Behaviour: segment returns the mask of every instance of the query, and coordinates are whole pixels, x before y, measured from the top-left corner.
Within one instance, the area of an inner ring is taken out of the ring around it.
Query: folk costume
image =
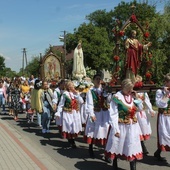
[[[74,138],[78,136],[78,135],[82,130],[81,120],[79,106],[80,103],[83,103],[83,101],[82,97],[78,94],[76,95],[71,92],[67,91],[65,91],[62,95],[58,106],[57,111],[54,115],[60,118],[61,118],[62,122],[62,134],[63,138],[67,138],[73,145],[74,143]],[[75,145],[71,146],[74,147],[75,147]],[[62,114],[62,118],[61,116]]]
[[[83,127],[85,127],[87,120],[88,115],[87,112],[87,106],[86,97],[86,93],[81,93],[80,95],[82,96],[84,103],[83,102],[80,106],[80,108],[81,122]]]
[[[57,87],[54,91],[54,95],[53,104],[54,102],[57,106],[59,104],[61,97],[61,96],[63,92],[63,91],[58,88],[60,87]],[[62,111],[60,117],[61,118],[56,119],[56,124],[58,127],[60,131],[62,127]]]
[[[94,157],[93,148],[92,144],[101,145],[105,145],[109,128],[109,110],[108,110],[110,106],[106,96],[103,95],[103,89],[100,85],[98,88],[92,87],[87,93],[86,101],[87,103],[87,110],[88,116],[86,125],[85,130],[85,134],[84,138],[85,140],[89,145],[89,151],[90,157]],[[96,121],[92,121],[92,117],[96,117]]]
[[[158,158],[159,160],[163,160],[163,159],[160,155],[161,151],[170,151],[170,91],[168,95],[168,96],[165,97],[165,91],[161,89],[160,89],[156,91],[156,104],[158,108],[157,128],[158,148],[156,152],[155,151],[154,156]]]
[[[142,100],[144,107],[143,111],[137,112],[137,119],[141,130],[141,134],[140,135],[141,141],[143,152],[144,154],[148,154],[148,152],[145,146],[144,141],[150,139],[150,136],[152,132],[151,127],[150,120],[149,122],[148,114],[155,114],[155,112],[152,108],[152,105],[149,98],[148,94],[145,92],[140,92],[142,93],[138,93],[138,97]]]
[[[122,94],[122,90],[113,95],[113,96],[110,107],[110,121],[111,127],[108,138],[105,150],[105,154],[107,158],[110,158],[114,160],[112,165],[115,166],[115,170],[117,167],[117,157],[130,161],[130,163],[136,160],[139,160],[143,158],[142,150],[140,140],[140,129],[139,125],[137,121],[136,112],[138,110],[142,110],[143,106],[141,101],[139,100],[138,99],[138,103],[135,104],[132,95],[126,96]],[[116,133],[120,133],[120,137],[116,137],[115,135]],[[114,161],[116,160],[115,165],[114,165]]]

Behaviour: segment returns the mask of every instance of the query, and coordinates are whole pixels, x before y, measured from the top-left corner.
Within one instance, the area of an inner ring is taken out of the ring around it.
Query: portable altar
[[[152,61],[152,53],[149,48],[151,46],[151,42],[149,42],[149,35],[150,37],[148,23],[146,23],[144,27],[142,27],[136,16],[134,12],[135,6],[132,6],[132,13],[128,20],[124,23],[117,19],[115,22],[114,27],[112,31],[114,36],[115,43],[115,47],[113,51],[113,60],[114,64],[112,72],[112,79],[109,84],[110,90],[113,92],[120,90],[121,88],[120,83],[121,85],[121,81],[125,78],[131,78],[135,83],[135,77],[138,75],[142,76],[143,80],[143,82],[142,86],[137,86],[136,85],[135,90],[144,91],[154,91],[157,89],[156,86],[152,80],[152,70],[153,66]],[[136,33],[138,34],[138,38],[136,38]]]

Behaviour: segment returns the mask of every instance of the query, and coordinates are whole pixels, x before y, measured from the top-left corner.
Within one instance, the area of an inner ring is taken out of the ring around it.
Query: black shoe
[[[113,161],[113,170],[118,170],[117,158],[115,156],[115,159]]]
[[[158,151],[157,151],[154,153],[154,157],[157,158],[158,161],[166,161],[166,158],[160,156],[160,152]]]
[[[68,141],[71,147],[75,149],[78,147],[76,145],[74,139],[68,139]]]
[[[72,148],[75,149],[77,148],[76,144],[72,144]]]
[[[78,148],[77,147],[75,143],[75,141],[76,140],[72,139],[72,148],[74,149]]]
[[[94,159],[95,158],[93,150],[93,144],[89,144],[89,152],[90,158]]]
[[[112,159],[110,158],[104,157],[104,159],[106,162],[111,164],[112,163]]]
[[[130,170],[136,170],[136,160],[134,160],[130,162]]]
[[[143,151],[143,155],[147,156],[149,153],[147,150],[145,151]]]
[[[95,157],[93,150],[89,150],[89,154],[90,158],[94,159]]]
[[[149,153],[144,143],[144,141],[141,141],[142,150],[144,155],[148,155]]]

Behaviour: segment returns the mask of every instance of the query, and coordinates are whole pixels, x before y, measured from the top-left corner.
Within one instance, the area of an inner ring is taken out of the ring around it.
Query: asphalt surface
[[[47,154],[50,158],[59,163],[63,167],[67,170],[109,170],[113,169],[111,164],[104,161],[103,156],[104,148],[100,146],[94,146],[95,155],[95,159],[89,158],[88,150],[88,146],[83,140],[83,134],[78,137],[76,141],[77,148],[75,149],[71,148],[68,143],[66,139],[62,139],[54,122],[51,123],[50,132],[49,134],[42,134],[40,129],[36,124],[36,116],[33,123],[27,123],[27,121],[24,114],[20,112],[19,116],[19,120],[17,122],[13,120],[13,117],[8,115],[0,115],[0,118],[4,121],[6,121],[9,126],[16,132],[25,140],[31,144],[32,149],[41,150],[43,154]],[[158,160],[154,158],[153,154],[157,148],[156,124],[157,116],[153,117],[155,118],[150,118],[152,129],[152,134],[150,140],[146,141],[145,143],[149,152],[148,156],[145,156],[143,160],[137,162],[137,170],[169,170],[170,168],[166,166],[166,163],[157,161]],[[130,169],[129,162],[120,160],[118,160],[118,165],[120,170],[126,170]],[[170,152],[163,152],[162,156],[166,157],[167,161],[170,163]]]

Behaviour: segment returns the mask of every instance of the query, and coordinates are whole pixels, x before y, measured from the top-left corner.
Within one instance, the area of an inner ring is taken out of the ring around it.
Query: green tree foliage
[[[120,61],[121,70],[124,71],[125,53],[124,47],[124,43],[125,39],[129,36],[130,31],[133,29],[137,30],[138,39],[142,44],[146,44],[148,41],[152,41],[152,45],[148,52],[152,54],[151,62],[153,67],[149,68],[153,75],[152,76],[155,82],[159,84],[162,79],[162,75],[169,71],[168,68],[170,67],[165,67],[165,65],[169,65],[170,55],[168,47],[169,41],[170,40],[169,35],[170,22],[169,21],[169,5],[166,6],[166,13],[162,14],[156,12],[156,2],[153,2],[153,4],[149,4],[149,1],[143,1],[139,3],[137,1],[133,1],[128,3],[122,1],[122,2],[117,5],[114,9],[107,13],[105,10],[96,11],[86,17],[94,25],[98,27],[104,27],[108,29],[106,30],[112,32],[111,27],[119,22],[119,28],[115,29],[120,29],[134,12],[141,26],[143,27],[144,31],[146,30],[150,35],[147,42],[143,41],[143,34],[137,26],[132,24],[127,27],[125,31],[125,35],[121,42],[119,47]],[[143,77],[145,73],[147,61],[146,58],[143,58],[142,65],[140,66],[144,68],[140,70],[139,74],[142,74]],[[110,40],[109,44],[112,44],[112,38],[115,43],[116,37],[108,33],[109,39]],[[117,45],[115,44],[112,46],[113,48]],[[131,8],[134,4],[135,8]],[[111,63],[114,65],[114,62]],[[123,72],[120,73],[123,74]]]
[[[5,76],[5,58],[2,56],[0,56],[0,76]]]
[[[170,42],[170,1],[168,1],[165,6],[165,11],[163,15],[161,17],[161,24],[162,22],[161,26],[163,34],[162,38],[162,42],[161,43],[164,54],[165,56],[166,54],[166,58],[165,67],[167,69],[164,69],[164,73],[170,72],[170,50],[169,46]]]
[[[125,36],[122,37],[121,42],[119,48],[120,59],[119,66],[121,67],[122,75],[124,70],[125,56],[124,41],[129,35],[131,29],[137,29],[137,37],[143,45],[149,41],[153,43],[148,52],[152,54],[151,61],[153,65],[150,69],[153,75],[152,76],[153,81],[158,84],[162,84],[162,76],[168,72],[170,72],[170,50],[169,46],[170,42],[170,1],[166,4],[164,13],[156,12],[156,1],[142,0],[136,1],[136,0],[127,3],[123,1],[118,4],[114,9],[108,12],[104,9],[95,11],[92,13],[86,16],[88,23],[82,23],[79,27],[74,29],[74,34],[69,33],[67,34],[66,43],[67,51],[68,53],[75,49],[77,45],[79,40],[82,40],[82,46],[84,54],[84,62],[86,67],[97,70],[107,69],[112,70],[115,64],[113,60],[114,53],[114,49],[116,45],[115,37],[113,31],[113,29],[119,21],[119,25],[117,29],[121,29],[127,20],[131,15],[134,12],[139,22],[143,29],[150,33],[147,42],[143,41],[143,34],[137,26],[132,24],[127,27],[125,31]],[[31,74],[37,72],[38,68],[34,69],[38,66],[38,61],[35,62],[33,57],[33,61],[30,62],[27,69]],[[70,75],[72,67],[73,62],[72,60],[65,63],[66,69]],[[146,65],[146,58],[143,58],[142,65],[144,68]],[[62,58],[61,52],[52,52]],[[145,69],[141,69],[141,74],[144,74]],[[133,4],[136,8],[131,8]]]
[[[105,28],[109,36],[110,42],[112,39],[112,32],[111,32],[113,25],[113,21],[114,23],[113,17],[114,15],[112,10],[108,12],[107,13],[105,9],[103,10],[98,10],[86,16],[86,19],[90,21],[90,23],[91,23],[95,26],[102,28],[102,27]]]
[[[30,61],[25,69],[26,74],[27,76],[31,75],[35,75],[33,76],[38,77],[39,75],[39,57],[37,56],[35,57],[33,57],[31,61]]]
[[[82,42],[82,46],[84,54],[85,66],[87,66],[97,70],[99,69],[108,68],[110,67],[111,58],[112,54],[112,46],[109,42],[108,34],[106,28],[102,27],[99,27],[95,26],[91,23],[88,24],[84,23],[74,32],[74,36],[70,35],[68,35],[67,40],[67,46],[68,48],[71,47],[74,49],[77,45],[78,41],[81,40]],[[73,48],[73,44],[74,44],[74,48]]]
[[[12,69],[7,67],[4,69],[5,74],[5,78],[6,77],[12,78],[18,75],[17,74],[16,72],[11,70]]]

